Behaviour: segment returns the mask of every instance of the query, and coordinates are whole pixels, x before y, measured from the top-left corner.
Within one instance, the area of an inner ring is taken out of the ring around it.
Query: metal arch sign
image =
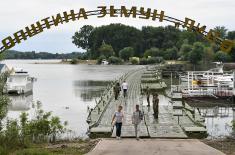
[[[80,8],[78,12],[76,12],[73,10],[63,12],[50,17],[47,17],[16,32],[11,36],[7,37],[1,41],[2,45],[0,45],[0,53],[1,53],[30,38],[42,32],[47,29],[51,29],[54,26],[58,26],[62,24],[67,23],[71,21],[75,21],[79,20],[86,19],[91,16],[97,16],[97,18],[102,18],[107,16],[112,17],[129,17],[142,19],[155,21],[157,20],[160,22],[167,21],[173,23],[176,28],[180,28],[181,27],[186,28],[204,36],[208,41],[213,42],[219,45],[221,50],[225,52],[230,52],[233,46],[233,41],[220,38],[219,33],[211,29],[208,31],[206,31],[206,25],[201,26],[201,24],[192,19],[186,17],[183,21],[172,17],[166,16],[164,11],[160,11],[155,9],[147,8],[142,7],[138,8],[136,6],[132,6],[129,10],[124,5],[117,9],[113,6],[98,6],[96,10],[91,11],[87,11],[83,8]]]

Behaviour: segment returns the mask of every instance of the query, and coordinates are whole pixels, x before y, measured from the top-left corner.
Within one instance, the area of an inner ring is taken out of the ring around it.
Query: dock
[[[117,109],[118,105],[123,105],[124,119],[122,130],[122,137],[127,138],[131,138],[135,137],[134,127],[132,124],[131,117],[135,109],[135,105],[138,104],[140,105],[140,109],[144,112],[144,118],[140,125],[140,130],[139,134],[141,138],[167,138],[182,139],[189,138],[192,134],[194,138],[198,133],[201,135],[206,135],[206,130],[201,117],[198,113],[194,112],[189,105],[184,103],[181,101],[174,102],[169,98],[162,94],[159,95],[159,118],[155,119],[153,115],[153,110],[152,106],[148,107],[143,104],[144,97],[141,91],[143,83],[142,84],[141,80],[144,74],[146,79],[146,71],[151,77],[153,76],[149,74],[156,73],[157,69],[149,71],[148,69],[144,68],[139,68],[141,69],[134,70],[127,73],[117,80],[121,83],[125,80],[128,84],[128,94],[126,98],[124,98],[122,92],[117,100],[114,99],[113,91],[112,87],[113,87],[114,82],[111,83],[103,95],[97,103],[96,107],[91,111],[87,119],[89,126],[89,134],[91,138],[98,138],[96,137],[106,138],[115,137],[115,127],[113,131],[112,129],[111,120],[113,115]],[[168,103],[167,105],[164,103]],[[162,81],[161,79],[158,80]]]

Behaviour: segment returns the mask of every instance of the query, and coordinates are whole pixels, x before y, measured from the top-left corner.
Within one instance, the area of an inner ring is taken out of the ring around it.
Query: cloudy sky
[[[147,7],[165,11],[165,15],[171,16],[182,20],[186,17],[189,17],[207,26],[208,29],[217,26],[224,26],[230,30],[235,30],[235,19],[234,21],[235,13],[235,0],[0,0],[0,40],[1,40],[19,30],[44,18],[64,11],[68,11],[72,9],[77,10],[83,6],[87,11],[95,9],[99,6],[104,5],[108,6],[113,5],[117,7],[124,5],[128,7],[134,6],[147,8]],[[40,34],[14,47],[15,50],[26,51],[46,51],[56,53],[56,52],[61,53],[76,51],[81,51],[71,43],[71,37],[82,25],[89,24],[95,26],[106,25],[110,23],[121,23],[134,26],[138,28],[148,25],[157,26],[171,24],[166,22],[160,23],[158,22],[144,21],[140,19],[127,18],[129,19],[119,18],[104,18],[98,19],[95,17],[91,17],[87,20],[72,22],[47,30]]]

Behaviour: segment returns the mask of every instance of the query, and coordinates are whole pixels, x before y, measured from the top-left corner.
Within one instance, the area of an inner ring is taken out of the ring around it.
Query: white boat
[[[192,83],[197,82],[195,83],[200,83],[200,86],[213,86],[224,87],[228,87],[233,88],[233,72],[224,72],[223,69],[223,64],[218,62],[216,62],[216,68],[211,69],[207,71],[192,71],[187,73],[187,74],[178,76],[180,77],[181,84],[185,84]]]
[[[108,65],[110,63],[104,59],[105,60],[102,60],[101,64],[104,65]]]
[[[7,81],[5,87],[5,92],[7,93],[24,94],[29,93],[33,91],[33,83],[35,80],[35,78],[29,76],[28,72],[27,72],[22,69],[21,69],[12,73],[7,79]]]

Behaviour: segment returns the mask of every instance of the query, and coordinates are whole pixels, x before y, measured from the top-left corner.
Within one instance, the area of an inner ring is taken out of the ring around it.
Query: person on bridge
[[[136,109],[133,113],[132,118],[132,124],[134,125],[135,131],[135,135],[137,140],[139,140],[139,136],[138,131],[139,133],[139,126],[141,125],[139,125],[143,119],[143,113],[140,111],[139,106],[140,105],[136,105]]]
[[[117,82],[113,88],[115,99],[116,101],[118,99],[120,92],[121,88],[119,82],[118,83]]]
[[[153,95],[153,101],[152,99],[153,104],[153,108],[154,114],[153,114],[155,118],[158,118],[159,106],[159,100],[158,95],[159,94],[155,93]]]
[[[125,80],[122,84],[122,86],[124,98],[127,96],[128,84]]]
[[[123,112],[122,111],[122,107],[120,104],[118,107],[118,110],[114,113],[111,124],[116,126],[116,137],[119,141],[121,138],[121,132],[122,124],[124,116]]]
[[[146,88],[145,94],[146,92],[147,101],[148,105],[146,106],[150,107],[150,90],[148,86]]]

